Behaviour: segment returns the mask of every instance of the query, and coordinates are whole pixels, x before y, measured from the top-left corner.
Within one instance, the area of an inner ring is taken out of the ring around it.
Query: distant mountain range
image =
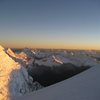
[[[31,49],[27,48],[21,49],[18,50],[18,49],[11,50],[10,48],[6,49],[4,49],[1,45],[0,47],[0,100],[6,100],[15,99],[15,98],[26,94],[37,90],[42,88],[46,86],[48,86],[66,79],[73,76],[89,68],[97,66],[100,66],[100,60],[99,62],[100,56],[100,52],[98,51],[89,51],[85,50],[81,51],[73,50],[55,50],[47,49],[49,50],[43,49]],[[66,82],[67,85],[67,81],[65,81],[65,83],[63,82],[65,84]],[[55,96],[56,100],[58,99]],[[54,86],[56,87],[56,83]],[[50,86],[51,88],[53,87],[51,86]]]

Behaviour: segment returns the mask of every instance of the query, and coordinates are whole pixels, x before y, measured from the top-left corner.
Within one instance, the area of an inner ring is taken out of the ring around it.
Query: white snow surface
[[[16,100],[100,100],[100,66],[95,66],[91,68],[73,77],[58,83],[45,88],[34,92],[26,95],[19,98],[13,99]]]
[[[78,52],[80,51],[74,52],[68,52],[64,51],[58,52],[48,52],[50,51],[40,52],[35,50],[34,52],[31,52],[31,49],[24,49],[24,52],[22,52],[18,54],[14,53],[11,49],[8,49],[6,52],[5,50],[1,45],[0,48],[0,100],[11,100],[9,99],[15,100],[16,97],[16,100],[60,100],[100,100],[100,85],[99,87],[100,81],[100,77],[99,79],[100,73],[100,62],[96,61],[92,56],[96,57],[100,57],[100,54],[98,53],[88,51]],[[42,88],[42,86],[37,82],[32,83],[32,78],[28,75],[27,70],[26,70],[24,65],[27,65],[31,67],[29,68],[33,67],[33,62],[34,62],[39,65],[43,65],[52,67],[53,66],[59,66],[60,64],[67,63],[71,63],[77,66],[88,66],[86,65],[95,66],[88,70],[77,75],[71,78],[53,85],[37,91],[33,92],[32,91]],[[43,58],[39,60],[34,58],[34,54],[37,58]],[[27,94],[25,93],[31,93],[24,96],[23,95],[23,94]],[[23,97],[18,97],[18,96],[22,96]]]
[[[37,87],[34,85],[40,86],[36,84],[38,83],[34,84],[36,83],[33,84],[33,80],[28,74],[25,68],[18,63],[16,62],[10,57],[6,53],[3,47],[1,45],[0,48],[0,100],[11,100],[9,99],[13,98],[17,96],[20,96],[26,93],[31,92],[34,90],[36,90]],[[12,54],[11,52],[8,53]],[[10,49],[9,51],[11,51]]]
[[[9,47],[6,51],[7,54],[13,57],[17,57],[16,56],[13,51],[12,51]]]

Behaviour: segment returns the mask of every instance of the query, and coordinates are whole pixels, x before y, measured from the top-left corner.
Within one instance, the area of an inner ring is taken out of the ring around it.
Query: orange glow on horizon
[[[25,45],[21,44],[7,44],[9,45],[5,44],[0,44],[6,48],[26,48],[24,47],[33,48],[41,48],[54,49],[80,49],[93,50],[91,49],[96,50],[100,50],[100,47],[97,45],[92,45],[86,44],[88,45],[83,44],[85,45],[81,44],[78,45],[74,44],[62,44],[58,43],[57,45],[57,43],[53,44],[44,44],[40,43],[42,44],[23,44]]]

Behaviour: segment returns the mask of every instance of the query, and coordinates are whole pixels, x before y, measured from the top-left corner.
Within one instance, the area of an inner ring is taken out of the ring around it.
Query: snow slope
[[[4,48],[1,45],[0,48],[0,100],[8,100],[15,97],[16,96],[20,96],[26,93],[31,92],[34,90],[35,90],[40,87],[38,83],[33,83],[33,79],[29,76],[26,69],[17,62],[16,62],[6,53]],[[12,54],[11,50],[9,50],[9,53]]]
[[[56,84],[45,88],[32,93],[26,95],[19,98],[13,100],[100,100],[100,66],[95,66],[75,76],[64,81],[60,82]]]

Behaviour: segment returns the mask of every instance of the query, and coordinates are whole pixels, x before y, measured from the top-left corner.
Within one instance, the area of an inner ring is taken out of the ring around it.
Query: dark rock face
[[[91,67],[89,66],[84,66],[78,67],[70,63],[66,63],[68,64],[63,64],[59,66],[48,67],[46,66],[41,65],[40,67],[40,65],[36,65],[35,68],[33,65],[33,69],[28,73],[33,77],[34,81],[38,81],[41,85],[46,86],[48,86],[61,81],[71,77]]]

